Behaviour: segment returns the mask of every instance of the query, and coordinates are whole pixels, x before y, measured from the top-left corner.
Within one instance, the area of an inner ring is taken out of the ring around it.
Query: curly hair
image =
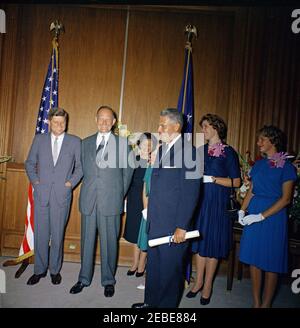
[[[285,133],[277,127],[272,125],[266,126],[268,125],[265,125],[258,131],[258,135],[261,136],[267,137],[270,141],[275,147],[277,152],[281,152],[286,151],[287,145],[287,139]]]
[[[204,115],[201,119],[199,123],[200,126],[202,126],[202,123],[206,120],[218,133],[219,138],[224,142],[225,142],[227,135],[227,126],[223,119],[217,115],[215,114],[209,114],[211,113]]]

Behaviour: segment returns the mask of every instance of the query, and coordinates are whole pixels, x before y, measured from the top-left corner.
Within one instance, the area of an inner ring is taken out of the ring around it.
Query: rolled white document
[[[173,241],[173,235],[171,236],[167,236],[159,238],[149,240],[148,243],[149,246],[152,247],[164,244],[169,243]],[[199,237],[200,235],[199,231],[197,230],[192,231],[186,232],[185,239],[189,239]]]
[[[203,175],[203,183],[213,183],[213,181],[212,176],[207,175]]]

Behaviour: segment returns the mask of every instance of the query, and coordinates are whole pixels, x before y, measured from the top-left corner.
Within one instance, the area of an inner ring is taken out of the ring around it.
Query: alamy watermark
[[[291,289],[293,293],[298,294],[300,293],[300,269],[297,269],[293,270],[292,274],[292,278],[297,278],[292,282]]]
[[[0,33],[6,33],[6,15],[4,10],[2,9],[0,9]]]
[[[2,293],[6,293],[6,275],[4,271],[0,269],[0,294]]]
[[[292,32],[296,34],[300,32],[300,9],[294,9],[292,12],[291,16],[292,18],[296,18],[292,23],[291,28]]]

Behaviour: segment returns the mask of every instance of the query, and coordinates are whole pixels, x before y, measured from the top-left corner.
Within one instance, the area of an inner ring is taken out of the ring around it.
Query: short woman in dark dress
[[[286,207],[291,201],[294,182],[297,178],[295,167],[287,160],[285,137],[282,131],[274,126],[264,126],[259,132],[258,140],[257,144],[261,153],[266,157],[257,161],[250,171],[251,185],[242,205],[241,211],[239,211],[239,222],[244,226],[240,244],[240,261],[249,264],[252,283],[253,306],[257,308],[262,308],[271,307],[272,302],[277,283],[279,273],[286,273],[288,268],[288,244],[287,223],[288,219]],[[263,298],[261,301],[262,270],[265,272],[265,278]],[[247,209],[248,215],[244,216]]]
[[[142,134],[137,143],[138,149],[138,154],[136,161],[137,166],[134,172],[132,180],[127,196],[127,208],[125,228],[123,237],[129,242],[135,244],[134,247],[133,262],[130,269],[128,270],[127,275],[135,275],[138,277],[142,276],[145,268],[146,252],[143,252],[138,248],[137,243],[141,221],[143,206],[143,195],[144,177],[146,169],[150,160],[150,156],[152,149],[156,147],[155,139],[151,138],[151,134],[147,132]]]
[[[202,117],[200,123],[205,139],[208,143],[204,147],[204,168],[203,189],[201,193],[200,206],[199,214],[196,221],[195,228],[200,231],[201,238],[192,242],[192,250],[196,255],[196,277],[194,285],[191,290],[186,296],[189,298],[195,297],[200,290],[202,290],[200,304],[205,305],[209,303],[212,291],[213,280],[219,259],[227,257],[231,246],[232,238],[232,223],[227,213],[227,209],[232,181],[234,187],[239,187],[241,182],[238,156],[234,149],[225,143],[227,132],[227,128],[223,119],[213,114],[208,114]]]

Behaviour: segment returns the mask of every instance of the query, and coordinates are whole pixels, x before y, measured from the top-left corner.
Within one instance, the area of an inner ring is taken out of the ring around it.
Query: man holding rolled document
[[[148,234],[149,240],[172,235],[172,242],[148,248],[148,256],[144,303],[137,303],[132,305],[133,308],[169,308],[178,306],[183,292],[185,262],[188,245],[186,241],[186,232],[190,230],[192,218],[199,199],[200,180],[203,167],[200,162],[200,155],[192,145],[181,134],[183,122],[183,115],[173,108],[161,111],[158,131],[162,143],[155,161],[152,173],[151,186],[148,202]]]

